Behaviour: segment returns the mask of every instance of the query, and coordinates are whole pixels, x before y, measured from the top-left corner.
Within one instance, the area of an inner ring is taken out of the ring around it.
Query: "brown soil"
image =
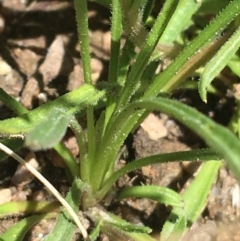
[[[83,77],[76,34],[75,17],[72,1],[37,1],[3,0],[0,10],[0,87],[20,101],[26,108],[31,109],[66,92],[70,91],[83,84]],[[219,173],[218,179],[212,188],[207,205],[202,215],[189,232],[184,240],[240,240],[239,226],[240,202],[240,189],[239,184],[224,164]],[[119,161],[118,165],[124,165],[128,160],[158,153],[185,150],[205,146],[200,139],[173,120],[163,114],[151,113],[150,119],[146,120],[133,136],[129,136],[126,141],[125,152]],[[180,192],[193,177],[199,165],[186,163],[167,163],[142,168],[119,180],[117,187],[135,184],[155,184],[170,187]],[[52,197],[40,183],[30,177],[26,177],[24,170],[20,169],[20,181],[16,175],[17,162],[8,158],[0,163],[1,171],[0,188],[0,203],[19,200],[52,200]],[[89,4],[90,33],[91,43],[93,79],[96,82],[102,79],[106,78],[110,44],[109,11],[94,4]],[[154,236],[161,228],[170,210],[164,206],[145,199],[133,199],[114,203],[108,209],[134,223],[141,223],[154,229]],[[36,168],[41,168],[42,172],[61,193],[65,194],[69,186],[66,177],[62,160],[54,151],[36,152]],[[196,107],[205,113],[212,116],[218,121],[226,124],[229,116],[228,110],[232,108],[232,101],[228,99],[220,100],[214,97],[211,105],[203,105],[200,101],[196,91],[176,93],[176,97]],[[53,228],[54,220],[44,220],[33,228],[28,234],[26,240],[33,241],[41,240]],[[0,233],[4,232],[12,225],[18,221],[20,217],[10,217],[0,220]],[[68,132],[64,139],[67,146],[71,149],[76,157],[79,153],[75,139]],[[1,120],[14,115],[6,106],[0,103]],[[20,155],[26,159],[31,159],[32,155],[27,149],[22,149]]]

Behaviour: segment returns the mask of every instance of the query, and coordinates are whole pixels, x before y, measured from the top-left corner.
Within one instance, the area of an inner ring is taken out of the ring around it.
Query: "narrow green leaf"
[[[206,66],[201,76],[201,78],[199,84],[199,93],[201,97],[204,102],[207,102],[207,90],[212,81],[221,71],[228,63],[230,60],[234,55],[239,48],[240,46],[240,26],[235,32],[229,39],[220,49],[216,54]]]
[[[143,240],[144,237],[144,241],[153,241],[148,233],[152,231],[151,229],[145,226],[135,225],[124,220],[116,216],[117,215],[109,214],[105,213],[104,217],[101,221],[101,223],[100,227],[101,231],[107,235],[110,240],[123,241],[123,240],[134,241],[139,241]]]
[[[89,183],[89,178],[91,166],[88,157],[87,148],[87,144],[88,142],[84,132],[76,117],[71,118],[70,127],[74,134],[77,140],[78,144],[79,147],[81,151],[80,160],[80,166],[74,160],[74,164],[73,165],[71,160],[70,162],[68,163],[72,165],[71,170],[76,164],[77,171],[78,172],[80,173],[81,180],[86,183]],[[80,167],[80,169],[79,171],[79,167]],[[79,166],[78,168],[77,167],[78,166]]]
[[[22,115],[19,117],[7,119],[0,122],[0,136],[7,137],[16,137],[16,135],[22,134],[24,135],[29,132],[32,128],[57,107],[61,108],[67,115],[72,115],[78,113],[85,107],[89,105],[93,105],[97,103],[97,101],[105,95],[105,91],[98,91],[94,86],[85,84],[79,88],[71,92],[59,97],[58,98]]]
[[[81,57],[83,66],[84,79],[85,83],[90,84],[92,84],[92,74],[90,60],[91,60],[90,55],[90,45],[88,23],[88,17],[87,0],[73,0],[76,13],[77,27],[78,36],[79,40]],[[87,115],[87,125],[88,133],[87,131],[88,147],[88,160],[90,164],[94,162],[95,156],[95,148],[96,150],[95,141],[95,135],[94,122],[93,107],[89,106],[86,111]]]
[[[197,90],[198,88],[198,83],[195,81],[190,80],[186,80],[186,81],[180,84],[178,88],[181,89],[192,89]],[[212,85],[210,84],[208,87],[208,93],[210,93],[214,95],[221,96],[222,96],[222,93],[216,88]]]
[[[17,114],[21,114],[21,117],[13,118],[8,119],[0,122],[0,136],[8,138],[16,138],[14,139],[10,139],[2,140],[3,143],[11,149],[15,151],[23,147],[23,140],[19,138],[21,138],[39,122],[43,118],[51,112],[57,106],[61,106],[67,114],[71,115],[80,112],[81,109],[87,105],[94,104],[101,98],[104,96],[104,91],[99,92],[93,86],[85,85],[48,103],[31,111],[19,106],[20,104],[14,100],[14,105],[17,110]],[[0,160],[3,160],[7,156],[4,152],[0,152]],[[3,94],[3,99],[7,101],[9,97]],[[9,107],[12,108],[13,104],[9,105]]]
[[[120,2],[119,0],[113,0],[112,3],[112,10],[111,29],[111,52],[109,64],[109,69],[108,82],[116,82],[118,77],[119,65],[120,44],[120,43],[122,32],[122,14]]]
[[[101,224],[100,226],[110,225],[120,229],[123,231],[132,232],[145,233],[149,233],[152,231],[149,227],[133,224],[123,219],[118,216],[113,214],[114,213],[107,212],[101,209],[101,210],[95,207],[96,208],[93,208],[88,211],[88,215],[90,216],[94,223]]]
[[[73,0],[76,13],[77,29],[80,47],[81,59],[82,59],[83,67],[84,79],[85,83],[90,84],[92,84],[92,74],[90,62],[90,44],[88,29],[88,19],[87,0]],[[87,125],[88,133],[87,131],[88,143],[88,158],[90,163],[94,162],[95,147],[96,149],[95,142],[95,133],[94,124],[93,107],[89,106],[86,111],[87,113]]]
[[[96,225],[96,226],[92,232],[89,236],[91,241],[93,241],[97,240],[98,236],[99,238],[100,229],[102,224],[101,221]]]
[[[211,161],[204,163],[199,173],[190,186],[183,195],[183,198],[186,206],[185,207],[185,211],[188,223],[189,225],[193,224],[203,210],[206,204],[206,201],[212,186],[215,181],[217,177],[218,171],[222,164],[223,163],[213,160],[215,161]]]
[[[14,138],[16,139],[5,139],[1,140],[1,143],[5,145],[11,149],[12,150],[16,151],[20,149],[24,144],[24,140],[23,140],[19,138],[18,139]],[[0,161],[4,160],[8,155],[5,152],[1,151],[0,152]]]
[[[178,209],[178,216],[174,213],[172,212],[169,217],[167,221],[165,223],[162,231],[160,235],[160,241],[168,241],[181,240],[181,236],[183,235],[184,230],[186,230],[187,226],[187,219],[183,209],[182,210]]]
[[[180,240],[180,237],[182,233],[182,231],[186,229],[187,227],[187,218],[185,213],[184,211],[186,210],[182,210],[182,214],[181,212],[180,214],[175,222],[174,226],[172,230],[172,234],[173,233],[175,238],[177,238],[174,240]],[[205,202],[206,204],[206,200],[203,199]],[[197,214],[200,215],[200,213]]]
[[[114,118],[119,114],[119,110],[123,109],[130,100],[133,94],[136,92],[140,78],[154,50],[163,31],[175,8],[174,0],[170,0],[165,2],[160,13],[159,14],[155,23],[142,46],[140,51],[136,58],[136,60],[133,65],[130,71],[125,84],[123,88],[119,98],[116,106],[115,111],[111,117],[108,122],[108,126],[109,126],[118,121]],[[114,165],[112,155],[109,159],[108,153],[110,152],[110,155],[115,152],[114,148],[118,148],[120,146],[114,146],[110,151],[111,147],[107,147],[103,146],[102,150],[99,155],[94,161],[93,176],[92,184],[93,190],[97,191],[101,185],[104,180],[105,172],[111,172]],[[127,16],[128,15],[127,10],[123,8],[123,14]],[[124,1],[121,2],[126,5],[130,2]],[[105,142],[107,146],[110,143],[105,140],[102,142]],[[101,160],[110,160],[103,163]],[[128,134],[126,133],[121,137],[123,138]],[[134,25],[130,24],[131,28]],[[108,133],[106,136],[108,137]]]
[[[101,231],[105,234],[107,235],[107,236],[110,240],[121,241],[125,240],[132,241],[136,241],[135,239],[131,238],[127,232],[125,232],[119,228],[117,228],[117,227],[105,222],[101,227]]]
[[[56,241],[71,240],[72,237],[74,233],[77,228],[75,224],[72,220],[70,216],[67,211],[63,210],[59,215],[55,225],[54,230],[43,240],[46,241]],[[67,195],[66,199],[76,213],[78,210],[80,203],[80,195],[84,185],[79,179],[76,179]]]
[[[149,88],[144,95],[147,98],[154,97],[161,92],[168,92],[174,89],[180,82],[186,80],[184,79],[178,78],[179,71],[181,71],[182,67],[188,62],[190,58],[194,58],[194,55],[198,54],[200,49],[204,49],[208,45],[215,39],[219,38],[219,35],[225,27],[227,25],[235,18],[240,14],[239,8],[240,8],[240,0],[234,0],[230,1],[226,8],[221,11],[210,23],[194,40],[187,45],[184,49],[168,67],[163,72],[156,76],[153,82],[149,87]]]
[[[65,163],[68,167],[72,175],[72,179],[73,178],[79,177],[80,173],[79,172],[79,167],[72,153],[66,146],[63,142],[59,142],[58,144],[54,146],[54,148],[57,152],[63,159]]]
[[[112,225],[116,227],[122,229],[120,230],[128,232],[145,233],[150,233],[152,230],[149,228],[145,226],[142,226],[130,223],[122,219],[117,216],[112,214],[113,213],[108,213],[108,215],[102,220],[104,226],[107,223]]]
[[[124,86],[131,63],[131,61],[135,59],[136,55],[135,48],[135,46],[132,41],[128,38],[125,43],[122,49],[121,50],[121,56],[119,62],[119,72],[118,79],[117,81],[120,86]]]
[[[63,137],[65,133],[69,123],[71,117],[67,115],[66,114],[62,109],[54,109],[45,117],[26,135],[25,144],[33,150],[49,149],[56,145]]]
[[[96,123],[95,129],[96,131],[96,140],[95,138],[96,146],[96,151],[98,154],[98,148],[101,148],[102,138],[103,140],[104,124],[105,116],[106,112],[104,111],[102,111],[101,114],[98,119]]]
[[[108,212],[94,208],[88,211],[88,215],[91,217],[95,224],[97,224],[97,228],[96,229],[91,237],[96,238],[96,236],[99,232],[99,228],[104,233],[112,240],[120,241],[125,240],[134,241],[143,240],[138,238],[144,237],[146,241],[153,241],[149,235],[147,234],[153,231],[149,228],[145,226],[137,225],[130,223],[125,220],[121,219],[120,217]],[[133,238],[132,239],[132,234],[134,233],[137,235]]]
[[[121,229],[123,231],[130,232],[145,233],[149,233],[152,231],[149,227],[137,225],[126,221],[115,215],[114,214],[105,212],[103,216],[102,223],[103,225],[108,224],[109,224],[116,227]]]
[[[163,32],[166,25],[171,16],[172,13],[175,9],[175,0],[169,0],[165,1],[163,7],[156,20],[154,25],[151,30],[147,36],[145,41],[141,48],[140,52],[138,54],[129,74],[125,85],[119,98],[118,103],[117,109],[122,109],[130,99],[133,94],[135,93],[137,85],[142,74],[157,44],[160,37]],[[134,27],[131,23],[130,28]],[[136,30],[132,28],[133,32]],[[124,14],[124,9],[123,12]],[[130,16],[133,17],[135,16]]]
[[[182,196],[185,204],[184,206],[184,215],[183,214],[183,209],[178,208],[174,208],[171,213],[169,217],[167,222],[165,222],[163,229],[161,233],[161,241],[167,240],[172,234],[174,238],[176,234],[180,238],[184,233],[197,219],[203,210],[206,204],[207,198],[209,194],[211,187],[215,180],[217,176],[218,171],[221,165],[221,162],[212,161],[204,163],[204,164],[197,176],[191,184],[187,189]],[[183,220],[185,214],[186,215],[186,219],[187,223],[184,227],[184,220]]]
[[[102,189],[95,195],[98,197],[103,197],[119,178],[128,173],[135,170],[145,166],[152,165],[158,163],[176,162],[183,161],[200,161],[217,160],[221,160],[221,158],[220,157],[216,155],[216,153],[209,149],[197,149],[199,150],[184,151],[182,152],[164,153],[143,158],[137,160],[129,163],[123,167],[112,174],[104,183]]]
[[[80,0],[75,0],[73,1],[76,13],[76,17],[77,27],[78,37],[80,46],[80,50],[83,67],[84,79],[85,83],[90,84],[92,84],[91,74],[90,55],[90,48],[89,43],[90,43],[88,31],[88,19],[87,0],[83,0],[79,1]]]
[[[6,216],[23,214],[38,213],[48,213],[53,211],[59,208],[59,202],[38,201],[25,201],[21,202],[17,201],[19,202],[11,202],[0,205],[0,218],[6,217]]]
[[[168,44],[176,40],[177,36],[191,24],[192,15],[201,7],[202,1],[190,0],[181,0],[176,2],[177,6],[177,7],[169,22],[160,39],[160,42]]]
[[[132,225],[131,231],[127,231],[122,228],[122,226],[115,226],[114,224],[106,222],[103,221],[101,227],[101,231],[107,235],[110,240],[119,241],[127,240],[128,241],[155,241],[155,239],[151,238],[151,236],[146,233],[138,232],[139,231],[134,229],[134,227],[136,227],[136,225]],[[143,226],[142,228],[144,228]],[[145,228],[147,228],[146,226]]]
[[[28,110],[11,96],[7,93],[1,88],[0,89],[0,100],[9,108],[14,111],[17,115],[21,115],[27,113],[28,111]],[[19,139],[4,139],[6,140],[1,140],[2,143],[11,149],[15,151],[16,151],[22,147],[23,145],[23,140]],[[0,161],[5,159],[7,157],[6,153],[5,153],[1,151],[0,154]]]
[[[193,108],[174,100],[159,97],[154,99],[148,100],[143,100],[137,101],[129,106],[125,111],[124,116],[135,111],[140,108],[151,110],[156,110],[161,111],[175,118],[183,124],[199,135],[218,154],[226,160],[229,166],[236,176],[238,178],[240,178],[240,165],[239,158],[240,142],[238,138],[231,132],[227,128],[220,125],[210,119]]]
[[[22,105],[11,96],[5,92],[1,87],[0,90],[0,100],[9,108],[14,111],[17,115],[21,115],[24,114],[28,112],[28,110]]]
[[[122,200],[123,199],[131,197],[148,198],[156,201],[163,204],[168,205],[174,206],[183,207],[184,204],[182,199],[180,195],[176,192],[168,188],[159,186],[149,185],[145,185],[147,186],[138,186],[128,187],[123,189],[118,196],[118,199]]]
[[[53,218],[57,215],[55,214],[46,214],[42,215],[37,215],[26,218],[21,221],[17,223],[5,232],[0,238],[1,241],[23,241],[26,234],[29,229],[37,223],[44,219]]]
[[[120,64],[119,66],[120,58],[120,44],[122,32],[122,14],[120,2],[119,0],[113,0],[112,3],[112,11],[111,32],[111,53],[110,57],[109,66],[108,83],[117,83],[119,74],[119,70]],[[104,127],[106,127],[107,123],[113,112],[115,108],[116,102],[116,96],[114,95],[109,95],[107,101],[106,107],[105,122]]]

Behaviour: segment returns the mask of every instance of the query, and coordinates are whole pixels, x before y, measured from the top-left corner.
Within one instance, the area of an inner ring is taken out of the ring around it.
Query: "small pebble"
[[[17,169],[14,175],[12,176],[11,181],[14,185],[19,186],[23,186],[29,183],[35,178],[32,173],[27,170],[23,165],[19,164]],[[36,162],[36,157],[34,153],[30,152],[29,152],[25,159],[25,161],[29,163],[30,165],[36,169],[38,169],[39,165],[37,161]]]
[[[12,193],[10,188],[4,188],[6,189],[1,189],[0,192],[0,204],[3,204],[11,201],[12,197]]]

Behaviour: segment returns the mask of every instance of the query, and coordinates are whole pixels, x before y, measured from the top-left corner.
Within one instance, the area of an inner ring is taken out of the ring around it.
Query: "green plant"
[[[211,82],[228,63],[234,55],[239,59],[236,53],[240,45],[240,33],[238,25],[240,10],[240,0],[226,1],[221,1],[222,6],[211,11],[217,14],[213,20],[200,32],[196,38],[185,45],[179,34],[191,25],[193,14],[203,14],[214,4],[214,0],[196,1],[179,0],[177,5],[175,0],[165,1],[163,7],[152,25],[149,17],[155,1],[123,0],[95,1],[106,6],[111,6],[112,15],[111,26],[111,50],[108,80],[100,83],[96,86],[92,86],[91,75],[87,12],[87,0],[74,0],[79,40],[84,73],[85,84],[81,87],[29,112],[3,91],[0,92],[0,99],[17,113],[19,117],[4,120],[0,122],[0,132],[9,146],[15,151],[23,146],[23,141],[19,139],[6,139],[20,136],[24,137],[26,145],[34,150],[50,148],[55,148],[65,161],[72,175],[73,184],[66,199],[76,213],[79,207],[91,218],[97,228],[88,236],[78,224],[86,240],[95,240],[101,231],[115,240],[155,240],[149,235],[150,229],[131,224],[107,212],[99,205],[111,191],[114,184],[120,177],[133,170],[152,164],[183,160],[196,161],[206,161],[195,179],[185,192],[181,195],[170,189],[157,186],[147,186],[126,188],[119,194],[118,199],[130,197],[146,197],[174,207],[170,216],[163,228],[160,240],[166,240],[173,235],[177,234],[179,240],[200,214],[206,202],[208,193],[221,165],[221,160],[225,159],[236,176],[240,177],[239,151],[240,147],[240,141],[230,130],[216,123],[206,116],[194,109],[168,97],[164,97],[165,93],[170,94],[183,83],[201,66],[206,64],[204,71],[200,73],[199,90],[201,98],[207,102],[207,90],[210,86]],[[114,165],[122,145],[128,134],[136,128],[151,110],[158,110],[173,117],[196,133],[209,145],[209,149],[203,149],[150,156],[130,163],[118,170],[114,171]],[[76,228],[67,213],[63,210],[58,218],[55,230],[44,240],[70,240]],[[73,130],[81,151],[79,164],[64,145],[60,142],[68,126]],[[16,232],[21,233],[46,215],[34,217],[26,218],[26,222],[18,223],[18,227],[8,230],[0,239],[7,240],[15,234],[15,240],[23,240],[23,234],[16,235]],[[175,57],[171,64],[159,74],[154,74],[159,62],[170,55]],[[87,114],[87,131],[83,130],[76,118],[80,114]],[[128,37],[122,49],[120,49],[120,41],[124,29]],[[104,107],[98,119],[94,119],[94,110],[100,106]],[[0,206],[0,214],[7,215],[10,206]],[[238,126],[239,118],[235,116],[231,123]],[[170,47],[170,53],[160,52],[166,46]],[[36,207],[35,211],[29,202],[30,211],[40,212]],[[174,41],[178,41],[181,51],[175,46]],[[145,27],[148,23],[151,29],[148,33]],[[135,46],[140,48],[139,53],[135,52]],[[220,37],[224,28],[226,33]],[[228,58],[221,58],[221,56],[231,56]],[[173,33],[173,29],[180,30]],[[50,207],[47,212],[53,211]],[[35,220],[28,222],[30,218]]]

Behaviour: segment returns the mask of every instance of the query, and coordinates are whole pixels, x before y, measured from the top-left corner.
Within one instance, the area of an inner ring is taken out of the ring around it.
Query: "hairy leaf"
[[[75,224],[71,219],[70,216],[67,211],[63,210],[62,210],[56,222],[56,224],[53,231],[43,240],[46,241],[53,241],[71,240],[72,237],[74,233],[77,228]],[[71,205],[75,212],[78,212],[78,208],[80,203],[80,194],[83,187],[83,183],[78,179],[73,183],[73,185],[67,195],[66,199],[70,205]]]
[[[182,199],[180,195],[176,192],[168,188],[159,186],[149,185],[145,185],[147,186],[137,186],[125,188],[122,190],[118,197],[118,199],[122,200],[122,199],[131,197],[148,198],[156,201],[163,204],[168,205],[174,206],[183,207],[184,204]]]
[[[180,239],[187,227],[188,228],[194,223],[201,213],[206,205],[207,197],[209,195],[210,189],[212,185],[216,178],[218,170],[221,165],[221,162],[212,161],[204,163],[204,164],[197,176],[184,193],[183,193],[182,197],[185,203],[184,210],[176,207],[172,211],[168,219],[165,223],[163,229],[161,233],[161,241],[169,240],[168,238],[173,235],[174,238],[177,235]]]
[[[0,218],[5,217],[9,215],[23,214],[36,213],[47,213],[51,212],[55,210],[59,207],[59,203],[58,202],[38,201],[21,201],[23,202],[18,201],[16,202],[11,202],[0,205]]]
[[[201,78],[199,84],[199,93],[201,97],[204,102],[207,102],[207,89],[211,83],[212,81],[221,71],[228,63],[230,60],[234,55],[239,48],[240,46],[240,26],[236,31],[229,39],[220,49],[217,53],[206,66],[201,76]]]
[[[26,135],[25,144],[33,150],[38,150],[51,148],[59,142],[63,137],[65,133],[71,118],[70,116],[66,115],[66,113],[60,109],[54,109],[46,116]]]
[[[226,128],[210,119],[193,108],[174,100],[159,97],[153,99],[136,101],[127,108],[125,110],[122,114],[124,117],[137,110],[140,108],[144,109],[161,111],[175,118],[200,136],[221,157],[225,159],[231,169],[235,174],[237,178],[240,178],[240,165],[239,158],[240,142],[238,138],[230,131]]]
[[[29,217],[26,218],[17,223],[5,232],[0,238],[1,241],[23,241],[26,234],[29,229],[34,225],[44,219],[51,218],[53,218],[57,215],[55,214],[45,214],[43,215],[36,215]]]
[[[57,107],[61,108],[68,115],[72,115],[78,113],[85,107],[89,105],[94,105],[98,100],[104,96],[105,92],[96,90],[95,86],[85,84],[81,87],[58,98],[22,115],[19,117],[7,119],[0,122],[0,136],[7,137],[18,137],[18,135],[24,135],[30,131],[37,124]]]

